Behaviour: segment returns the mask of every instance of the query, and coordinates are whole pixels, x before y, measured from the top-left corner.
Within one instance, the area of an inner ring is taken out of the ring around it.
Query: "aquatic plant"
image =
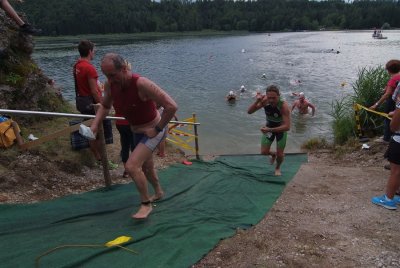
[[[381,65],[377,67],[363,67],[358,72],[358,78],[352,85],[354,94],[332,102],[331,107],[331,116],[334,118],[333,123],[333,128],[334,140],[336,144],[343,144],[351,137],[355,137],[360,133],[357,133],[356,128],[355,116],[352,104],[357,103],[366,107],[369,107],[379,99],[383,93],[386,84],[389,79],[389,75]],[[369,135],[374,135],[381,134],[383,130],[383,117],[369,112],[365,110],[361,110],[359,115],[361,130]],[[379,111],[382,111],[383,105],[381,106]]]
[[[355,94],[351,98],[352,102],[360,104],[366,107],[370,107],[383,95],[386,84],[390,77],[386,70],[381,66],[373,68],[361,68],[358,73],[358,78],[352,86]],[[375,134],[380,134],[383,130],[383,122],[384,118],[375,114],[368,112],[365,110],[360,110],[360,122],[363,130],[367,132],[371,132]],[[383,111],[384,105],[382,105],[376,110]]]
[[[351,137],[356,136],[355,129],[355,123],[354,114],[352,109],[351,98],[349,97],[345,97],[340,100],[336,100],[331,103],[332,110],[330,115],[334,118],[332,127],[334,136],[334,144],[343,144]]]

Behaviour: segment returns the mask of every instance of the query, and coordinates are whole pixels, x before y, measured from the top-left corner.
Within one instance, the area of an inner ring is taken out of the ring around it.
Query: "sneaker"
[[[32,25],[25,23],[24,25],[20,26],[20,30],[22,33],[34,35],[32,34],[39,34],[43,31],[41,29],[37,29],[32,26]]]
[[[386,199],[386,195],[382,195],[382,196],[373,197],[371,200],[373,204],[379,205],[388,209],[394,210],[397,209],[396,202],[393,200],[388,200]]]
[[[395,195],[393,199],[392,199],[395,203],[400,205],[400,196],[399,195]]]

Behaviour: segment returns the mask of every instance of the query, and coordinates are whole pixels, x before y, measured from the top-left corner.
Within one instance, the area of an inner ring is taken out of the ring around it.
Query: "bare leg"
[[[20,26],[24,25],[25,24],[23,20],[21,19],[13,8],[9,3],[8,0],[4,0],[0,3],[2,3],[2,8],[16,23]]]
[[[90,149],[92,152],[97,161],[101,160],[100,146],[100,142],[102,142],[99,140],[89,140],[89,145]]]
[[[128,178],[130,176],[126,168],[126,162],[123,162],[124,170],[123,174],[123,178]]]
[[[156,154],[161,157],[165,157],[165,150],[166,142],[164,138],[159,144],[157,147],[158,147],[159,152]]]
[[[283,149],[281,149],[277,148],[276,163],[277,161],[275,169],[275,176],[279,176],[283,175],[281,173],[280,167],[284,159],[284,153]]]
[[[270,164],[273,165],[276,159],[276,153],[272,152],[270,152]]]
[[[277,156],[275,152],[271,152],[270,150],[270,146],[262,145],[261,150],[261,154],[264,155],[269,155],[270,157],[270,162],[271,166],[275,161],[276,159],[276,155]]]
[[[139,143],[134,150],[130,155],[128,160],[126,164],[127,169],[129,173],[133,178],[133,180],[140,195],[141,205],[139,209],[132,217],[136,219],[144,219],[148,217],[152,210],[152,206],[148,191],[147,179],[142,169],[143,165],[152,155],[152,151],[143,144]]]
[[[153,155],[144,163],[143,170],[145,175],[148,180],[151,184],[153,188],[155,193],[154,195],[150,197],[150,201],[153,202],[162,199],[164,195],[164,193],[161,186],[159,182],[159,179],[155,168],[154,165]]]
[[[391,171],[389,179],[387,183],[386,190],[386,195],[389,199],[393,199],[394,196],[397,189],[399,189],[400,183],[400,165],[394,164],[395,163],[390,163],[391,167]]]

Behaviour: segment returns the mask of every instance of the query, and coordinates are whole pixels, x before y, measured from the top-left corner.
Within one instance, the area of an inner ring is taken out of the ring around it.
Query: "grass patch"
[[[79,169],[81,169],[83,165],[88,166],[93,166],[94,160],[89,150],[82,150],[78,151],[72,150],[70,142],[70,135],[66,134],[50,141],[41,144],[35,147],[33,147],[31,151],[45,152],[51,159],[57,162],[70,162],[70,161],[74,162]],[[69,118],[60,117],[62,118],[55,118],[51,120],[45,121],[29,129],[32,131],[26,134],[32,133],[37,137],[42,137],[51,134],[69,126]]]
[[[358,139],[359,138],[351,137],[353,138],[349,138],[344,144],[340,145],[335,145],[333,149],[335,159],[336,158],[340,158],[344,155],[352,152],[357,151],[360,149],[360,143]]]
[[[330,148],[330,146],[327,141],[323,138],[312,138],[308,140],[301,145],[301,149],[309,150],[314,151],[312,150],[325,149]]]
[[[56,163],[59,168],[64,171],[77,174],[80,173],[84,166],[93,167],[95,162],[90,150],[80,150],[78,151],[72,150],[70,142],[70,134],[66,134],[59,137],[36,146],[29,149],[29,153],[33,155],[38,155],[45,159],[54,163]],[[31,126],[25,126],[20,123],[21,133],[25,142],[29,142],[27,138],[29,134],[33,134],[36,137],[40,138],[49,135],[69,126],[69,118],[59,117],[41,121]],[[18,160],[19,155],[23,154],[24,152],[20,150],[16,144],[8,149],[1,149],[0,160],[0,174],[2,170],[6,170],[9,164]]]

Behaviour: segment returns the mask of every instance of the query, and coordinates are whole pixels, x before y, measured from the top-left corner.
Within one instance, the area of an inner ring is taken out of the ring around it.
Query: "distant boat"
[[[373,38],[376,39],[386,39],[388,38],[382,35],[382,31],[380,30],[377,31],[375,30],[372,35]]]

